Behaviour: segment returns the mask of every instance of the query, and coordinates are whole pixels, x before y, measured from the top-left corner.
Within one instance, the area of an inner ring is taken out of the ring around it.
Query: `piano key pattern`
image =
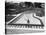
[[[10,25],[6,25],[6,29],[7,27],[14,28],[28,28],[39,29],[44,29],[44,25],[40,25],[36,24],[38,25],[34,24],[8,24]]]
[[[22,33],[28,33],[31,32],[29,33],[36,32],[44,32],[43,28],[44,30],[44,25],[40,25],[32,24],[8,24],[10,25],[6,25],[5,32],[5,34],[13,34],[17,33],[15,34]]]

